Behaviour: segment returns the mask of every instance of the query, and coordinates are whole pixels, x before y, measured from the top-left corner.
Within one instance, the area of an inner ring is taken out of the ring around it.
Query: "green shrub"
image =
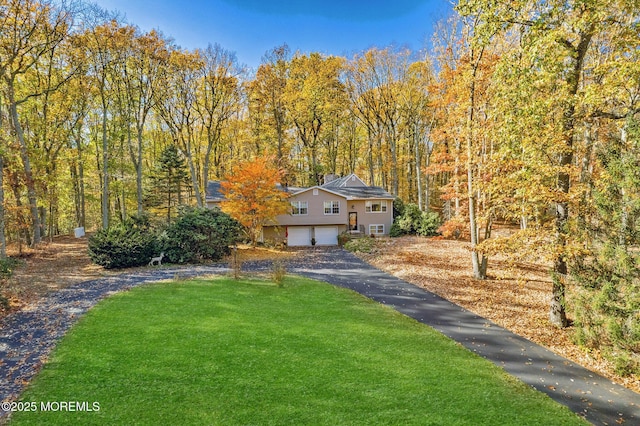
[[[417,235],[426,236],[432,236],[439,235],[437,231],[441,223],[440,217],[437,213],[433,212],[422,212],[422,214],[416,230]]]
[[[399,237],[406,234],[400,226],[398,222],[399,221],[394,221],[392,225],[389,233],[390,237]]]
[[[9,278],[13,275],[13,271],[21,262],[16,259],[7,257],[9,258],[0,259],[0,280],[5,280]]]
[[[424,212],[415,204],[412,203],[404,205],[402,214],[395,219],[390,231],[390,236],[394,237],[398,237],[403,235],[410,234],[425,236],[433,236],[438,234],[437,230],[441,222],[438,214],[434,212]]]
[[[393,223],[397,223],[399,231],[401,235],[412,234],[416,234],[416,226],[419,219],[415,219],[408,215],[404,215],[396,219],[397,220]]]
[[[416,234],[421,222],[423,213],[417,205],[412,203],[408,203],[405,207],[404,213],[399,217],[398,221],[400,228],[408,234]]]
[[[157,254],[158,248],[156,234],[150,224],[148,216],[133,216],[121,223],[99,231],[88,239],[89,256],[93,262],[107,269],[122,268],[146,265],[153,256]]]
[[[3,288],[6,283],[6,279],[7,280],[12,276],[14,268],[21,262],[17,260],[12,258],[7,258],[3,259],[0,259],[0,282]],[[9,308],[10,304],[8,300],[4,295],[0,294],[0,310],[5,310]]]
[[[618,280],[601,269],[598,276],[594,274],[593,278],[594,282],[581,282],[582,286],[575,289],[575,294],[572,298],[572,314],[574,318],[573,339],[576,343],[586,348],[599,350],[602,356],[610,362],[617,375],[626,376],[640,373],[640,313],[637,306],[640,301],[638,294],[638,286]]]
[[[175,263],[187,263],[208,260],[218,260],[225,256],[230,254],[230,247],[238,241],[241,233],[241,227],[239,223],[218,209],[196,208],[186,207],[181,210],[176,221],[168,227],[161,237],[161,246],[169,261]]]
[[[353,239],[347,242],[344,247],[347,250],[355,253],[359,252],[364,253],[370,253],[374,250],[375,246],[375,238],[365,237],[363,238]]]
[[[393,217],[394,219],[403,215],[405,210],[405,204],[404,202],[401,198],[397,197],[396,198],[393,202]]]
[[[621,352],[623,353],[606,356],[607,358],[612,359],[614,365],[614,369],[615,373],[623,377],[631,376],[631,375],[640,373],[640,366],[638,362],[634,360],[628,352]]]
[[[337,238],[338,242],[338,244],[340,247],[344,247],[346,243],[353,239],[352,235],[346,232],[342,232],[344,233],[340,233]]]

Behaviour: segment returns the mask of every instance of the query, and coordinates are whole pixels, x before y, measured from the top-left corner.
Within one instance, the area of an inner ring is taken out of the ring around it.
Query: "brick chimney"
[[[326,174],[324,177],[324,184],[326,184],[331,182],[339,178],[339,176],[335,174]]]

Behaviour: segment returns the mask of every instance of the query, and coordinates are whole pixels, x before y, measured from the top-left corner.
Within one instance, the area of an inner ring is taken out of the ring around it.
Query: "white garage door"
[[[287,238],[287,242],[288,246],[311,246],[311,229],[308,227],[288,227],[287,231],[288,235]]]
[[[315,237],[317,245],[338,245],[338,227],[315,227]]]

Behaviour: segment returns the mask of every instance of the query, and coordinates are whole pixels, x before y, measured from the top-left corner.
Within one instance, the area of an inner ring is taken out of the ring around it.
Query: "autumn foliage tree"
[[[603,146],[608,146],[600,154],[607,154],[618,143],[612,135],[625,130],[623,122],[640,112],[627,101],[626,93],[637,99],[637,75],[632,66],[639,41],[636,23],[638,19],[637,5],[632,2],[561,1],[517,3],[461,0],[456,9],[464,18],[479,18],[472,39],[481,46],[495,46],[499,34],[509,40],[511,49],[502,56],[492,77],[492,88],[497,98],[488,112],[497,122],[491,140],[495,151],[486,179],[493,189],[492,198],[501,208],[503,217],[521,216],[522,229],[509,238],[513,244],[500,246],[497,251],[512,253],[515,249],[550,264],[553,283],[549,319],[551,324],[561,327],[569,326],[567,293],[573,268],[582,267],[602,250],[598,241],[602,234],[588,235],[587,229],[598,226],[603,220],[599,211],[598,190],[605,180],[611,160],[607,155],[601,158],[594,155]],[[630,207],[628,194],[635,192],[622,173],[617,181],[626,186],[617,204],[622,206],[620,226],[627,229]],[[608,186],[606,198],[614,201],[617,188]],[[612,150],[619,159],[629,147],[622,143],[623,149]],[[608,85],[619,78],[627,81]],[[629,323],[637,323],[637,318],[629,317]],[[605,275],[598,272],[601,281]]]
[[[222,192],[227,200],[222,203],[221,209],[243,225],[253,245],[258,241],[263,227],[269,223],[274,222],[276,217],[289,212],[288,194],[277,187],[284,175],[283,170],[273,167],[274,159],[267,157],[259,157],[252,161],[239,165],[226,177],[226,181],[222,183]]]

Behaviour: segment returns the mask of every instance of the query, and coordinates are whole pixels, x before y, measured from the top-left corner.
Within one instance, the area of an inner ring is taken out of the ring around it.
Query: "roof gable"
[[[359,187],[365,187],[369,186],[356,175],[352,173],[350,175],[340,178],[335,179],[324,184],[322,187],[331,188]]]
[[[315,187],[304,188],[300,188],[300,190],[296,192],[295,192],[291,195],[294,197],[301,194],[306,193],[312,190],[317,190],[325,192],[334,195],[344,198],[348,198],[347,196],[342,194],[337,191],[333,190],[336,188],[327,188],[320,186],[313,186]]]

